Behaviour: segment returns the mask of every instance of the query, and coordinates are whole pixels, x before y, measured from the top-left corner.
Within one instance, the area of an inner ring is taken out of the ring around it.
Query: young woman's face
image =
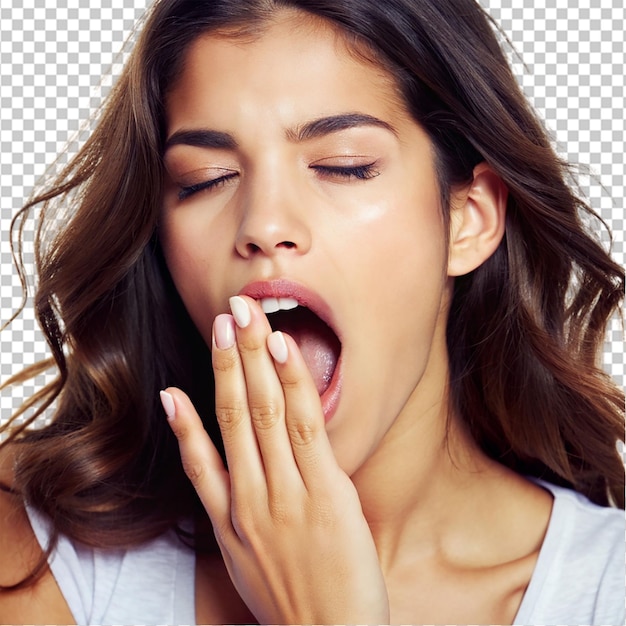
[[[406,110],[388,74],[350,53],[337,33],[322,22],[286,11],[256,39],[204,36],[195,41],[187,55],[183,71],[167,98],[166,186],[160,232],[168,267],[189,313],[209,346],[214,316],[229,311],[228,298],[234,295],[292,298],[309,307],[328,322],[335,333],[321,332],[317,318],[286,313],[282,325],[300,339],[322,396],[329,436],[339,462],[351,473],[373,452],[392,425],[401,423],[400,416],[410,413],[413,422],[440,401],[446,375],[445,342],[445,304],[447,291],[445,231],[430,141]]]

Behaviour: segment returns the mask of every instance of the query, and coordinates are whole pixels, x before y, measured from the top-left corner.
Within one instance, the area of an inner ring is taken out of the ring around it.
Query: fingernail
[[[176,410],[174,400],[171,394],[165,391],[160,391],[160,397],[162,405],[169,421],[174,420],[176,415]]]
[[[214,325],[214,339],[216,347],[220,349],[227,349],[232,347],[235,342],[235,328],[233,318],[230,314],[220,314],[215,318]]]
[[[267,341],[268,349],[275,360],[281,364],[286,362],[288,357],[288,348],[283,333],[279,331],[276,331],[269,335]]]
[[[230,307],[234,318],[237,324],[241,328],[245,328],[250,324],[251,318],[251,314],[248,305],[244,299],[238,296],[234,296],[229,299]]]

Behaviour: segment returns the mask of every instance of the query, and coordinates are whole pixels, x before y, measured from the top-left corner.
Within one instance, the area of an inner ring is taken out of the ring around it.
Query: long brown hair
[[[584,228],[584,218],[593,211],[570,189],[568,165],[560,161],[512,75],[488,17],[473,0],[160,0],[154,5],[141,36],[88,141],[51,186],[34,197],[16,218],[16,228],[34,206],[43,207],[35,244],[39,283],[34,304],[59,376],[22,407],[35,411],[26,423],[4,425],[16,447],[15,487],[29,502],[50,516],[56,530],[93,546],[126,546],[154,537],[197,509],[197,500],[181,468],[176,444],[158,404],[158,389],[174,384],[188,391],[218,446],[220,438],[213,416],[210,353],[183,307],[160,253],[158,220],[161,198],[165,95],[181,70],[185,51],[198,34],[219,29],[236,34],[256,32],[278,7],[295,7],[331,21],[342,30],[355,50],[392,72],[416,121],[426,130],[435,148],[443,210],[446,215],[451,186],[468,181],[476,164],[486,160],[509,187],[506,235],[496,253],[473,273],[457,279],[448,325],[452,400],[485,453],[520,472],[570,486],[599,504],[624,506],[624,470],[615,443],[623,437],[623,394],[597,364],[607,324],[623,298],[624,272]],[[61,207],[70,217],[52,240],[45,235]],[[26,428],[55,402],[52,423],[35,431]],[[22,380],[47,368],[48,362],[30,368],[13,379]]]

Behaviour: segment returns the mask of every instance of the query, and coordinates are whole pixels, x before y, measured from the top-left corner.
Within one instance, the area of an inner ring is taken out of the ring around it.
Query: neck
[[[449,373],[444,323],[439,323],[424,372],[392,426],[367,460],[351,477],[359,494],[362,509],[375,541],[381,565],[385,574],[414,571],[422,565],[434,561],[462,568],[483,568],[527,555],[538,549],[550,514],[552,499],[548,493],[490,458],[480,449],[450,404]]]
[[[416,538],[425,546],[433,546],[433,540],[445,530],[449,521],[457,519],[459,501],[465,499],[468,484],[488,463],[453,417],[448,421],[446,406],[441,402],[412,419],[406,411],[387,434],[376,451],[352,477],[359,494],[364,513],[374,536],[381,559],[393,560],[396,553],[402,550],[405,538],[415,547]]]
[[[372,532],[383,568],[389,569],[406,555],[430,557],[435,553],[460,561],[466,559],[459,547],[487,538],[476,534],[478,528],[489,528],[493,521],[493,501],[507,499],[506,490],[514,482],[522,479],[489,458],[480,450],[449,404],[448,368],[443,338],[440,345],[433,350],[424,374],[393,425],[372,455],[351,477],[358,491],[363,511]]]

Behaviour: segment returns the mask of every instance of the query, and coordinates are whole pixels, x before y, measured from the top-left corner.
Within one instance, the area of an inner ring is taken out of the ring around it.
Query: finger
[[[219,453],[204,428],[201,420],[187,395],[177,388],[171,387],[161,392],[161,400],[170,425],[178,441],[183,468],[195,489],[217,532],[224,533],[227,528],[231,527],[230,518],[230,480]]]
[[[216,416],[221,433],[231,480],[231,489],[234,496],[236,490],[242,493],[247,491],[259,495],[265,494],[267,489],[264,475],[263,464],[250,417],[246,384],[242,361],[235,340],[235,328],[233,316],[223,314],[216,317],[213,328],[213,339],[212,360],[215,383],[215,406]]]
[[[268,337],[268,346],[274,359],[277,373],[283,387],[286,409],[286,426],[295,460],[307,490],[327,489],[336,476],[334,471],[339,469],[325,429],[325,422],[320,398],[316,386],[294,339],[287,334],[277,331]]]
[[[296,485],[301,485],[300,477],[296,467],[285,422],[285,404],[283,388],[276,372],[273,359],[267,347],[267,337],[272,331],[266,315],[258,304],[250,298],[237,296],[231,299],[231,306],[237,326],[236,339],[245,375],[249,412],[263,461],[269,491],[275,494]]]

